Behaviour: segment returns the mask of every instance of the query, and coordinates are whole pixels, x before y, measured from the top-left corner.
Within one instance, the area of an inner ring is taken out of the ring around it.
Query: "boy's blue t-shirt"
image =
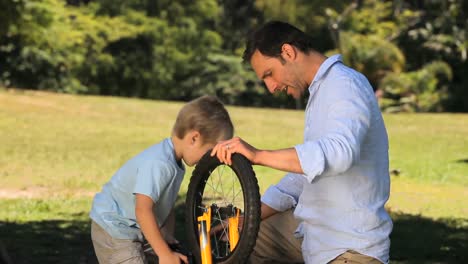
[[[93,220],[108,232],[112,237],[120,239],[141,239],[142,235],[135,214],[135,193],[142,194],[149,196],[155,204],[154,213],[160,226],[164,223],[175,203],[185,171],[184,165],[177,165],[173,143],[170,138],[168,138],[150,147],[128,161],[115,173],[108,183],[104,185],[101,192],[96,194],[94,198],[90,216]]]

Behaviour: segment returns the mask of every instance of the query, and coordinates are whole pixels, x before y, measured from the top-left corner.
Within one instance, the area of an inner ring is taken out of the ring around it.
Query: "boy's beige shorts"
[[[101,227],[96,223],[92,220],[91,229],[91,236],[95,252],[97,257],[100,264],[122,263],[127,264],[140,264],[147,263],[145,256],[142,249],[142,242],[138,241],[122,239],[117,239],[113,238]]]

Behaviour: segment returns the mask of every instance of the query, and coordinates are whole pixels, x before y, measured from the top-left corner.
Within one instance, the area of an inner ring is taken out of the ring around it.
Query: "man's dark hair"
[[[261,54],[271,57],[281,57],[281,49],[284,44],[289,44],[294,46],[304,53],[308,53],[309,51],[313,50],[311,42],[308,36],[304,32],[292,25],[281,21],[270,21],[251,33],[248,37],[246,44],[246,48],[243,55],[243,61],[249,63],[254,52],[258,49]]]

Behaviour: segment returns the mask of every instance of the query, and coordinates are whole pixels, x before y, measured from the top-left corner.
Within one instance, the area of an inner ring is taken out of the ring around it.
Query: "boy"
[[[131,159],[118,170],[111,179],[95,197],[90,215],[92,221],[91,234],[95,252],[100,263],[146,263],[142,248],[143,237],[147,240],[159,258],[159,263],[187,263],[187,257],[170,250],[168,243],[175,242],[171,234],[164,234],[163,226],[173,225],[174,220],[172,211],[185,171],[182,161],[189,166],[195,165],[205,153],[219,141],[228,139],[233,136],[233,126],[228,113],[221,102],[216,97],[208,96],[203,96],[188,103],[180,110],[173,128],[172,136],[150,147]]]

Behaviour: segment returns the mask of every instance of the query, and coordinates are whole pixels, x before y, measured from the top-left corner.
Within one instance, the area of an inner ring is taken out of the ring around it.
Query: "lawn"
[[[176,115],[182,104],[177,102],[142,100],[111,97],[78,96],[18,90],[0,90],[0,247],[14,263],[94,263],[94,257],[89,236],[89,221],[87,216],[93,195],[125,161],[145,148],[169,136]],[[460,263],[468,261],[468,136],[468,114],[393,114],[384,116],[390,138],[390,165],[392,173],[391,196],[387,207],[391,212],[395,223],[391,252],[392,263]],[[272,149],[292,146],[302,141],[304,112],[288,110],[228,107],[236,129],[236,134],[258,147]],[[283,173],[255,165],[261,192],[282,177]],[[183,184],[178,205],[179,222],[183,223],[183,202],[191,170],[189,169]],[[183,229],[179,229],[178,235],[183,237]]]

